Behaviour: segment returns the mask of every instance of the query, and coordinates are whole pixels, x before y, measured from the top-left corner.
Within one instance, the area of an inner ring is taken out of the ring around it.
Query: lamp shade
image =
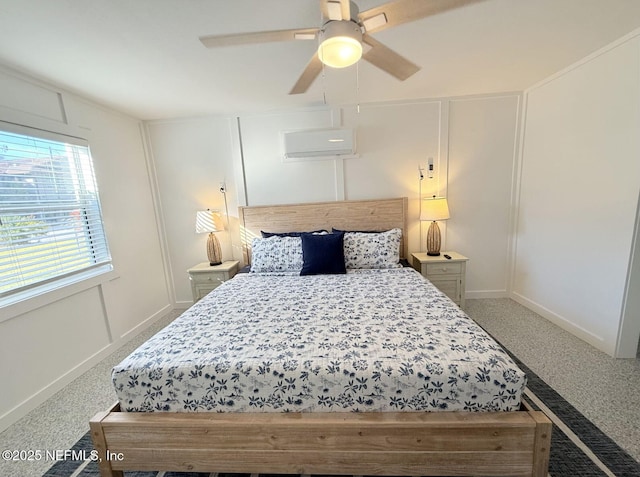
[[[220,231],[224,230],[224,225],[220,216],[218,212],[207,209],[203,211],[197,211],[196,216],[196,233],[207,233]]]
[[[362,57],[362,33],[358,25],[350,21],[331,21],[326,24],[319,34],[319,39],[318,56],[322,63],[333,68],[341,68],[349,66],[357,62]]]
[[[433,221],[446,220],[450,218],[450,216],[447,199],[443,197],[435,197],[422,200],[420,219],[422,221]]]

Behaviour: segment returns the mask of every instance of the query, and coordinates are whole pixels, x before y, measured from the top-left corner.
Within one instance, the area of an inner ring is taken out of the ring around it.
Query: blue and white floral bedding
[[[127,411],[300,412],[399,411],[505,411],[518,410],[526,378],[500,346],[444,295],[412,268],[349,270],[346,274],[301,276],[291,273],[241,274],[219,286],[114,368],[112,378],[122,409]]]

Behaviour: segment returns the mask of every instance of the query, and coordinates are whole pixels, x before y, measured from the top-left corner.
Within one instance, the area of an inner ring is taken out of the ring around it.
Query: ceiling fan
[[[317,50],[293,87],[289,94],[300,94],[306,92],[325,65],[337,68],[350,66],[362,58],[402,81],[419,71],[420,67],[395,52],[373,38],[370,34],[388,28],[430,16],[468,4],[484,0],[395,0],[359,13],[356,3],[346,0],[320,0],[323,23],[321,27],[233,34],[204,36],[198,39],[208,48],[213,48],[258,43],[297,40],[317,40],[319,45]]]

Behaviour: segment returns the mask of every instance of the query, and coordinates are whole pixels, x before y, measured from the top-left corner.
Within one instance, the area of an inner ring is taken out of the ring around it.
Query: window
[[[105,267],[110,270],[110,256],[103,228],[97,187],[88,145],[84,140],[16,126],[0,121],[0,304],[8,297],[21,292],[38,292],[60,285],[59,280],[81,278],[92,270],[99,272]]]

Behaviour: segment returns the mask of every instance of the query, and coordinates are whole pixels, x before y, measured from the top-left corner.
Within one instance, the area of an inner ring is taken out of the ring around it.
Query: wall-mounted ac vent
[[[284,157],[285,161],[290,160],[332,158],[336,156],[351,156],[355,154],[355,135],[353,129],[339,129],[324,129],[284,132],[283,134],[284,150]]]

